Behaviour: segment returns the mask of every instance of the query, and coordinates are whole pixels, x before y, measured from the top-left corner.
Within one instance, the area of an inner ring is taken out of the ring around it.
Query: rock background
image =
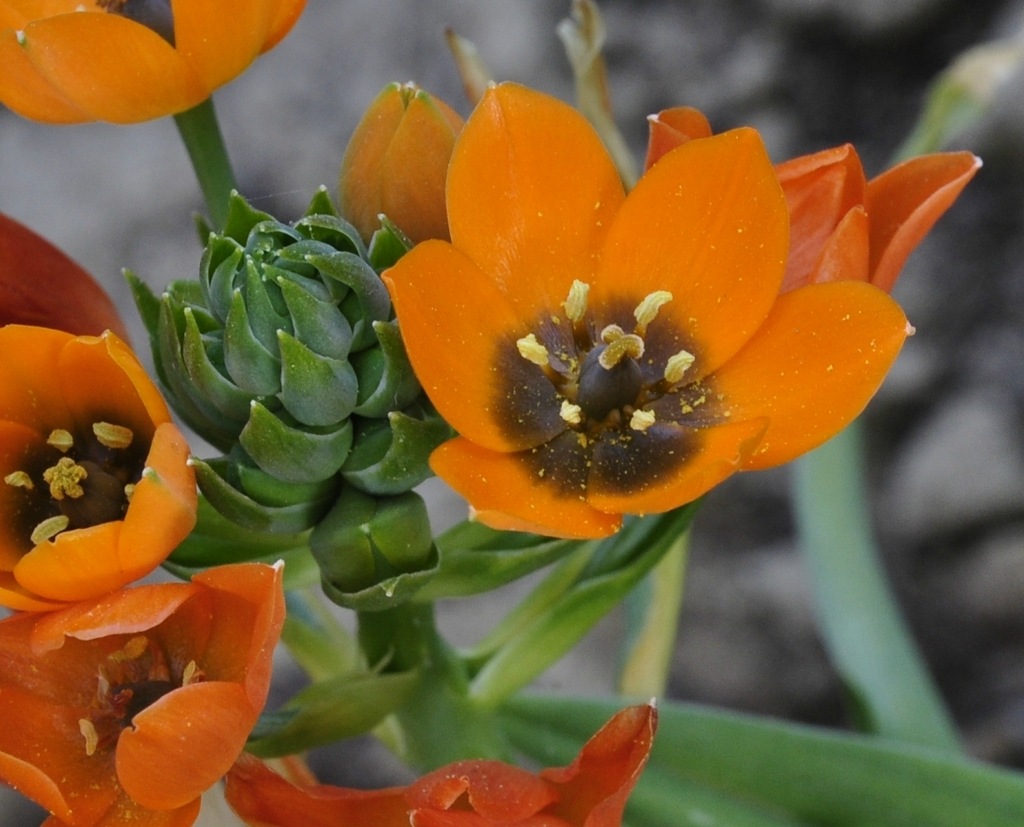
[[[918,330],[869,413],[870,473],[880,540],[896,590],[973,755],[1024,769],[1024,70],[1016,69],[985,118],[956,141],[985,158],[985,168],[907,266],[896,293]],[[646,138],[644,115],[680,102],[704,108],[717,130],[746,123],[758,127],[777,160],[852,140],[871,175],[880,172],[916,119],[927,82],[965,48],[993,38],[1024,37],[1024,2],[1016,0],[604,0],[610,80],[617,117],[638,156]],[[497,78],[517,80],[568,99],[573,83],[553,28],[569,4],[547,0],[312,0],[291,37],[215,97],[242,190],[260,207],[287,219],[296,216],[319,183],[334,187],[341,151],[362,110],[387,81],[411,79],[467,111],[441,34],[448,25],[475,42]],[[711,495],[696,524],[687,589],[670,689],[672,696],[828,725],[845,725],[840,686],[821,645],[806,577],[793,538],[786,469],[734,478]],[[108,285],[127,318],[135,315],[118,273],[127,266],[156,287],[193,272],[199,259],[190,216],[200,205],[191,172],[169,119],[127,128],[100,124],[58,129],[32,124],[0,110],[0,209],[42,232]],[[545,676],[545,686],[596,690],[611,684],[599,653],[614,643],[620,628],[614,617],[602,624],[572,662]],[[364,741],[319,764],[347,783],[387,782],[396,770]],[[445,623],[456,640],[466,640],[491,600],[445,606]],[[3,824],[39,824],[39,814],[12,796],[0,799]],[[435,482],[439,513],[451,514],[452,498]]]

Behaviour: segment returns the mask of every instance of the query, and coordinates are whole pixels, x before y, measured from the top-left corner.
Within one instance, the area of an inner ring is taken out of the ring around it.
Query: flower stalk
[[[223,139],[211,97],[194,107],[174,116],[174,120],[196,174],[213,226],[218,229],[223,228],[227,219],[231,193],[238,188],[225,143]]]

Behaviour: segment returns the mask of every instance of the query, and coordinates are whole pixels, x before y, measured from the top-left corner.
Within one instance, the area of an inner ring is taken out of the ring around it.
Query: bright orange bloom
[[[0,450],[0,605],[19,610],[44,610],[106,594],[153,571],[189,533],[196,522],[197,497],[194,473],[187,463],[189,451],[161,396],[132,352],[113,334],[76,337],[54,329],[9,325],[0,330]]]
[[[487,524],[568,537],[598,537],[617,531],[623,514],[661,513],[693,500],[734,472],[780,464],[820,444],[856,417],[878,387],[908,333],[906,318],[890,297],[868,285],[849,282],[810,286],[779,296],[788,249],[788,211],[782,191],[756,131],[741,129],[685,144],[662,158],[627,197],[598,136],[572,107],[514,84],[489,89],[462,132],[451,161],[446,192],[452,242],[429,241],[417,246],[385,273],[410,359],[429,397],[461,436],[440,446],[431,457],[432,469],[466,497]]]
[[[907,258],[956,199],[981,166],[980,159],[968,152],[937,153],[908,159],[868,182],[858,155],[853,146],[848,144],[786,161],[775,168],[790,210],[791,244],[782,291],[803,285],[845,279],[864,280],[890,293]],[[711,136],[711,127],[701,113],[686,106],[663,111],[651,117],[647,167],[653,165],[663,154],[689,140]]]
[[[109,328],[123,339],[127,338],[126,329],[110,297],[90,275],[57,248],[25,226],[0,213],[0,324],[27,324],[54,328],[74,334],[99,334]]]
[[[339,192],[342,213],[367,241],[380,225],[378,215],[383,214],[395,224],[414,242],[435,238],[448,239],[444,192],[448,163],[463,119],[446,104],[412,85],[393,83],[386,87],[370,106],[351,137],[341,164]]]
[[[647,760],[656,727],[656,715],[653,706],[636,706],[619,711],[584,747],[569,767],[543,770],[537,775],[497,761],[469,760],[442,767],[406,787],[372,791],[353,790],[327,786],[297,787],[276,775],[257,760],[244,754],[228,775],[226,798],[243,820],[258,827],[341,827],[345,825],[372,825],[376,827],[598,827],[619,827],[626,802]]]
[[[98,120],[116,123],[134,123],[181,112],[206,100],[212,92],[244,71],[258,55],[270,49],[287,34],[304,8],[305,0],[95,0],[87,6],[77,0],[0,0],[0,102],[26,118],[43,122],[67,124]]]
[[[202,792],[219,780],[237,758],[265,702],[270,680],[272,655],[284,620],[282,569],[259,564],[241,564],[205,570],[189,583],[147,585],[124,590],[53,613],[15,615],[0,622],[0,705],[5,723],[0,729],[0,778],[54,814],[47,826],[108,827],[129,824],[145,827],[184,827],[196,820]]]

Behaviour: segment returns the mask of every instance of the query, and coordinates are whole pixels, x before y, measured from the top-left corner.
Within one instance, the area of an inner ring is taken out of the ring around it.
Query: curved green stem
[[[960,749],[959,739],[945,707],[898,608],[887,581],[872,533],[862,458],[862,434],[857,421],[833,439],[795,462],[796,513],[801,546],[809,567],[826,644],[834,664],[850,692],[866,731],[926,746],[952,750]]]
[[[226,222],[230,193],[237,188],[229,157],[219,128],[212,97],[202,103],[173,117],[196,174],[214,227],[222,228]]]

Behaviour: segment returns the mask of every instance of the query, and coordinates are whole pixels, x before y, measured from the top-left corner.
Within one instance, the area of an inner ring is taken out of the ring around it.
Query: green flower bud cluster
[[[320,191],[301,219],[286,225],[234,195],[224,231],[210,234],[201,262],[199,279],[173,282],[159,299],[130,275],[138,306],[149,330],[158,375],[175,410],[195,432],[224,453],[220,458],[194,461],[201,493],[218,514],[245,530],[286,536],[292,546],[298,533],[315,530],[327,514],[340,507],[343,515],[331,519],[333,538],[318,537],[316,555],[334,575],[332,588],[344,593],[364,589],[385,575],[430,567],[435,552],[418,497],[406,493],[429,475],[427,456],[451,431],[427,402],[408,361],[380,273],[409,248],[398,229],[386,224],[366,247],[352,226],[338,217],[326,193]],[[391,526],[400,526],[403,507],[416,537],[405,543],[378,545],[359,519],[380,509]],[[373,504],[373,508],[350,509],[354,496]],[[339,564],[333,557],[347,554],[355,558]]]

